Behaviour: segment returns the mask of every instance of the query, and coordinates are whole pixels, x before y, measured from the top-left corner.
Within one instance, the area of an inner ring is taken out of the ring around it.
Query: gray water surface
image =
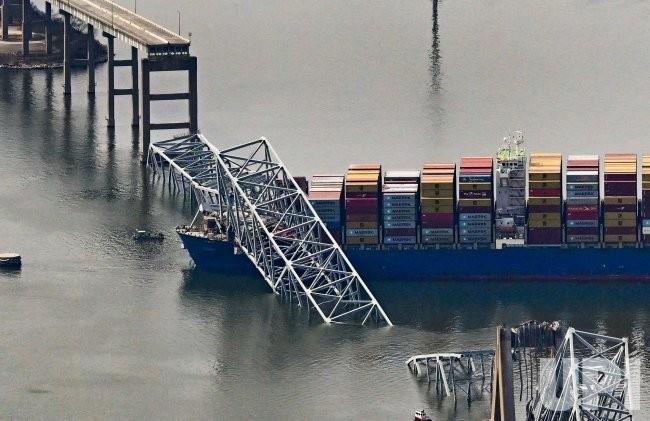
[[[495,325],[532,319],[561,320],[584,330],[630,337],[633,353],[647,373],[650,324],[650,286],[633,283],[423,283],[370,281],[370,285],[397,326],[390,329],[324,326],[272,295],[262,280],[197,273],[174,237],[172,227],[192,219],[192,207],[154,181],[139,163],[140,145],[130,126],[130,98],[118,98],[116,131],[106,130],[106,67],[98,67],[96,101],[87,100],[85,71],[74,71],[71,101],[63,100],[61,72],[1,72],[0,83],[0,248],[22,253],[25,264],[21,272],[0,272],[0,418],[33,419],[365,419],[408,420],[415,409],[426,408],[436,420],[474,420],[488,417],[488,397],[468,405],[438,398],[410,376],[403,362],[412,354],[493,347]],[[458,159],[461,155],[492,154],[509,129],[524,128],[530,150],[568,153],[650,152],[647,99],[650,95],[649,3],[631,0],[558,2],[448,0],[440,4],[439,31],[434,35],[430,0],[336,0],[199,1],[183,2],[138,0],[138,11],[176,29],[177,9],[182,10],[183,32],[192,31],[192,50],[199,58],[200,128],[218,147],[267,136],[294,174],[342,171],[352,162],[379,161],[387,168],[419,168],[425,160]],[[139,227],[168,233],[163,244],[137,245],[130,238]],[[174,75],[155,76],[154,89],[170,92],[186,84]],[[153,119],[176,118],[177,107],[155,107]],[[128,72],[118,73],[118,87],[128,87]],[[650,419],[646,396],[639,419]],[[644,374],[641,390],[648,396],[650,381]]]

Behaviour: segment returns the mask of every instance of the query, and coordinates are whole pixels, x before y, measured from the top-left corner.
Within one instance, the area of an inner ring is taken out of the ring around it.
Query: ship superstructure
[[[495,234],[498,248],[504,243],[511,245],[524,243],[526,218],[526,184],[527,154],[523,145],[524,141],[523,132],[515,131],[504,139],[502,146],[498,150],[496,156],[496,200],[495,223]]]

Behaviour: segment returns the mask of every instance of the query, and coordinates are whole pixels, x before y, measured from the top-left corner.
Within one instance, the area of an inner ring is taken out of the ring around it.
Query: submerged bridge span
[[[263,138],[228,149],[219,150],[200,134],[153,143],[149,147],[148,162],[155,172],[169,178],[170,182],[185,192],[194,196],[201,207],[216,213],[227,228],[234,233],[235,243],[255,266],[274,292],[314,311],[327,323],[374,322],[391,325],[389,318],[316,213],[306,197],[267,140]]]

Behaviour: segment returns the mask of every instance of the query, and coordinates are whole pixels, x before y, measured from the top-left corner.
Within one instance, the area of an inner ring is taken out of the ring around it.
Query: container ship
[[[425,163],[420,170],[383,171],[380,164],[354,164],[343,174],[314,175],[309,183],[305,177],[296,177],[296,182],[307,196],[312,206],[359,273],[367,280],[528,280],[650,280],[650,155],[642,156],[640,172],[636,154],[606,154],[602,160],[596,155],[569,155],[565,161],[560,153],[527,153],[521,131],[506,138],[494,157],[486,156],[461,157],[460,163]],[[183,244],[198,268],[210,271],[255,274],[256,270],[219,225],[219,215],[205,213],[200,223],[176,229]]]

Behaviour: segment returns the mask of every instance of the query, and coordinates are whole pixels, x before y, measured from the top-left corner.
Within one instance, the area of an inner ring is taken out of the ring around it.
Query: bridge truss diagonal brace
[[[148,160],[155,170],[171,176],[188,191],[192,192],[197,200],[202,201],[207,189],[212,200],[209,204],[221,217],[222,221],[233,233],[237,244],[256,267],[274,292],[314,311],[327,323],[367,323],[373,321],[379,324],[392,325],[388,317],[316,213],[307,198],[265,138],[220,151],[198,133],[189,137],[154,143],[149,148]]]

